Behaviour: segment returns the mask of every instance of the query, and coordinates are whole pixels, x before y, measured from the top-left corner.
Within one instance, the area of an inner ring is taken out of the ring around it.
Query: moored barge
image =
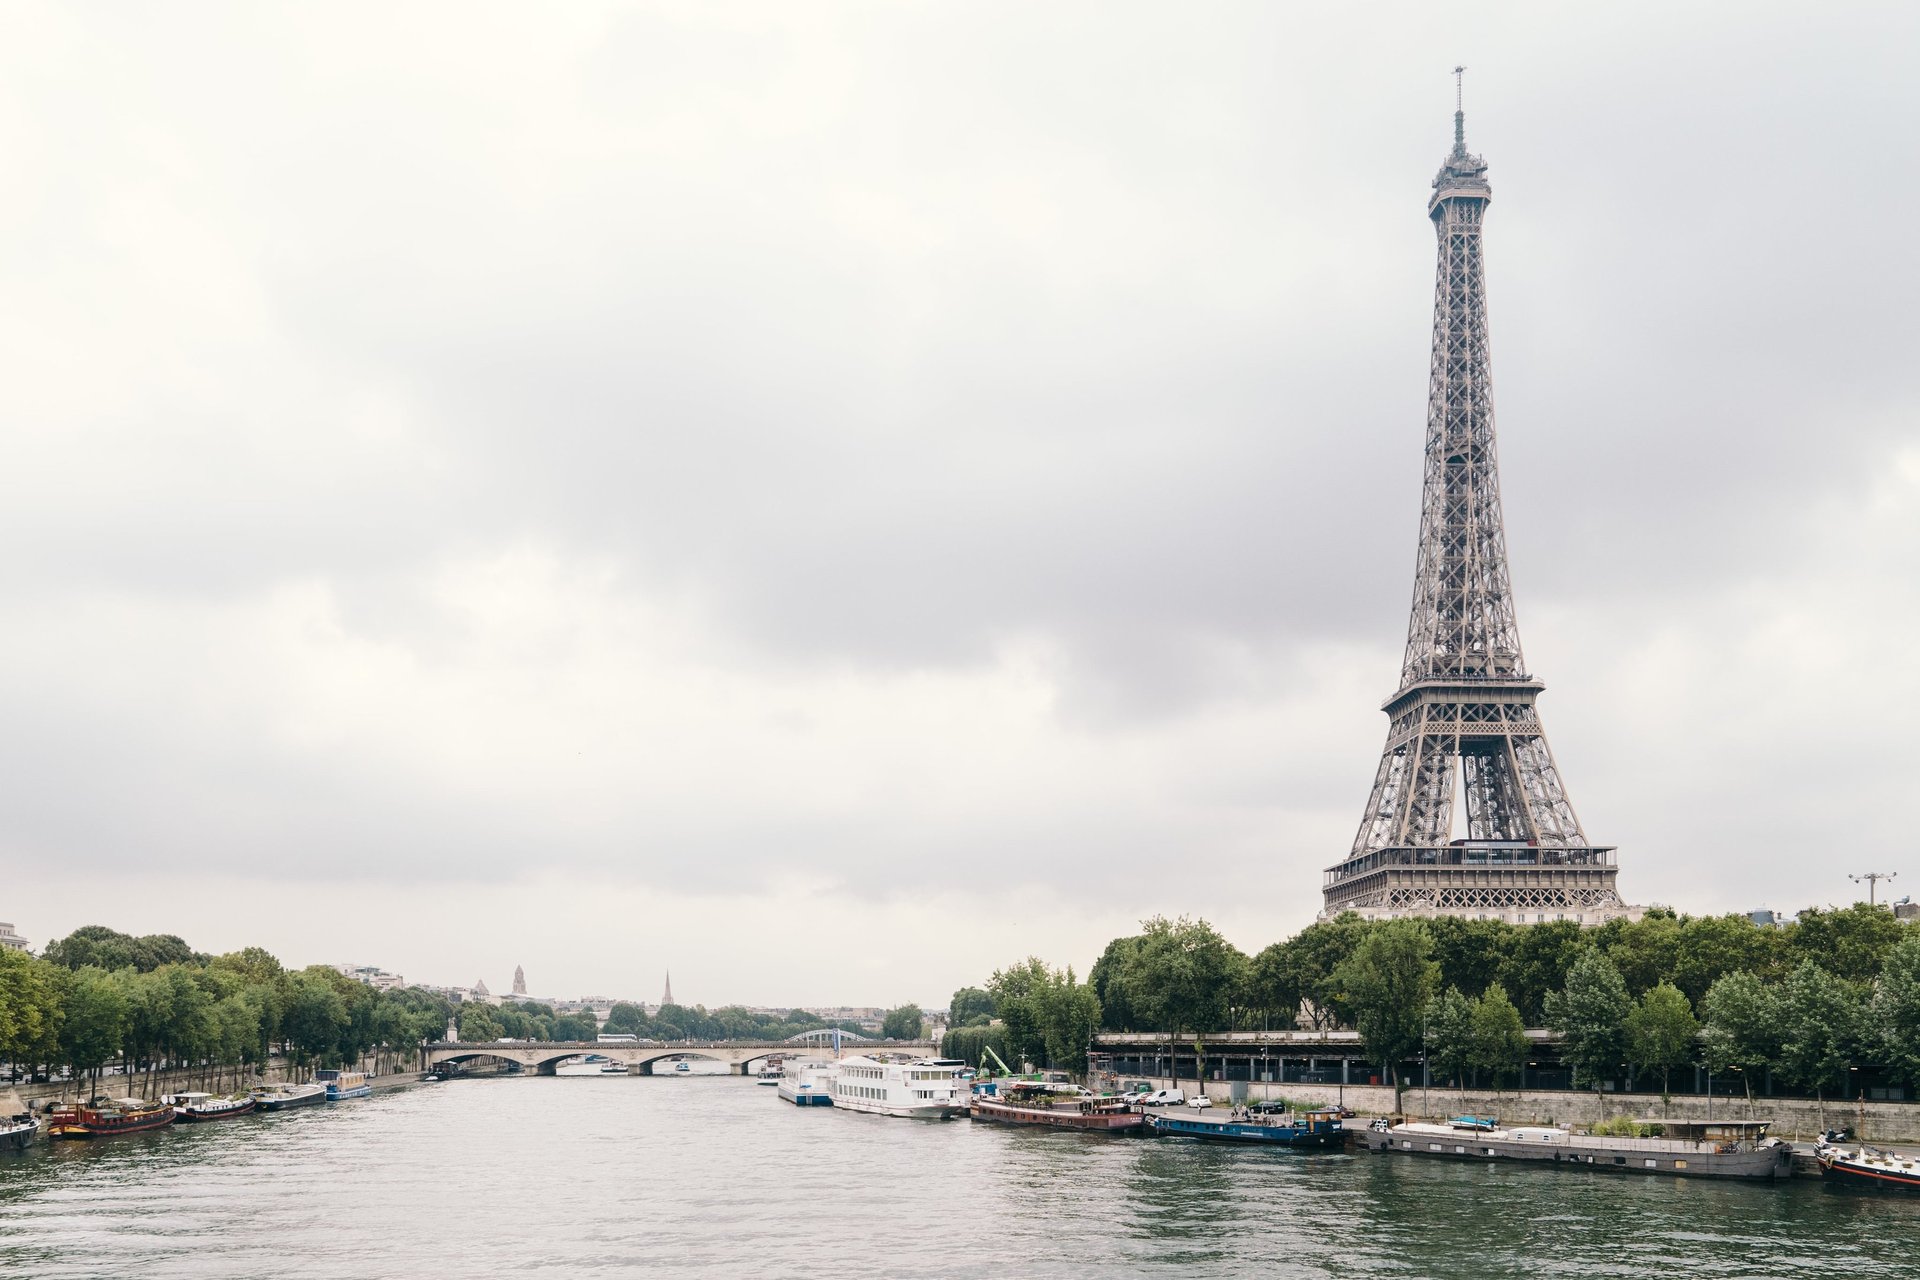
[[[257,1108],[256,1099],[251,1096],[238,1098],[220,1097],[205,1092],[186,1092],[172,1095],[169,1100],[182,1123],[204,1122],[235,1117],[251,1113]]]
[[[1072,1086],[1024,1083],[1002,1088],[996,1096],[977,1092],[969,1104],[969,1115],[977,1121],[1123,1134],[1143,1134],[1146,1117],[1124,1098],[1092,1094]]]
[[[50,1113],[48,1135],[55,1139],[88,1139],[160,1128],[173,1123],[177,1117],[174,1108],[168,1105],[130,1098],[122,1098],[90,1105],[70,1104],[57,1108]]]
[[[314,1079],[325,1086],[326,1101],[333,1102],[370,1096],[372,1089],[364,1072],[323,1069],[314,1073]]]
[[[1337,1109],[1328,1108],[1308,1111],[1291,1117],[1255,1111],[1244,1111],[1220,1117],[1182,1114],[1173,1111],[1146,1115],[1146,1125],[1154,1136],[1184,1137],[1205,1140],[1279,1146],[1294,1149],[1325,1149],[1343,1147],[1345,1136]]]
[[[1766,1136],[1769,1121],[1645,1121],[1663,1132],[1657,1137],[1627,1137],[1575,1132],[1567,1128],[1535,1126],[1481,1127],[1487,1122],[1476,1119],[1470,1124],[1409,1123],[1390,1126],[1379,1120],[1358,1136],[1368,1151],[1472,1160],[1517,1160],[1610,1172],[1652,1173],[1674,1176],[1775,1180],[1792,1176],[1792,1145]]]
[[[1824,1179],[1836,1184],[1879,1193],[1920,1194],[1920,1163],[1911,1155],[1870,1146],[1864,1143],[1843,1144],[1835,1140],[1835,1135],[1829,1135],[1815,1146],[1815,1155]]]
[[[262,1112],[275,1112],[298,1107],[322,1104],[329,1100],[325,1085],[320,1083],[262,1086],[252,1091],[258,1110]]]

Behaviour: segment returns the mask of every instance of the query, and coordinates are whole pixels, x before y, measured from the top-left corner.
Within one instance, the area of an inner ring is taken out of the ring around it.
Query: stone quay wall
[[[1637,1119],[1762,1119],[1772,1121],[1774,1135],[1788,1140],[1811,1142],[1831,1127],[1850,1126],[1865,1140],[1881,1142],[1920,1142],[1920,1103],[1827,1101],[1823,1104],[1810,1099],[1756,1098],[1750,1111],[1744,1097],[1675,1096],[1665,1103],[1659,1094],[1557,1090],[1520,1092],[1414,1087],[1403,1090],[1400,1101],[1411,1118],[1441,1118],[1464,1114],[1492,1115],[1509,1124],[1590,1123],[1621,1116]],[[1388,1086],[1208,1081],[1205,1090],[1215,1105],[1279,1098],[1311,1104],[1343,1103],[1361,1115],[1390,1115],[1395,1093]],[[1183,1088],[1189,1097],[1195,1096],[1196,1083],[1190,1076],[1179,1082],[1163,1076],[1152,1081],[1157,1088]]]

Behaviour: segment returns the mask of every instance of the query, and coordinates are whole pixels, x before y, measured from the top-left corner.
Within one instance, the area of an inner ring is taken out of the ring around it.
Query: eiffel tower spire
[[[1434,180],[1428,209],[1438,240],[1421,530],[1400,690],[1383,705],[1391,726],[1366,810],[1348,858],[1326,872],[1325,913],[1478,915],[1529,923],[1556,917],[1595,923],[1626,911],[1615,890],[1614,848],[1590,844],[1566,795],[1534,704],[1544,685],[1529,675],[1523,658],[1509,574],[1498,477],[1483,256],[1483,224],[1491,193],[1484,160],[1466,150],[1462,97],[1457,95],[1453,146]],[[1466,837],[1453,841],[1456,790],[1464,790]]]

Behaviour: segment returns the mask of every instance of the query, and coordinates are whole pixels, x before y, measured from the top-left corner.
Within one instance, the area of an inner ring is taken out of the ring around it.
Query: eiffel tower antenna
[[[1544,684],[1529,674],[1522,653],[1508,565],[1497,464],[1483,248],[1484,219],[1492,196],[1485,162],[1465,149],[1462,66],[1457,66],[1453,147],[1436,177],[1428,207],[1438,245],[1420,536],[1400,690],[1383,705],[1391,723],[1366,810],[1348,856],[1326,872],[1324,917],[1355,909],[1366,915],[1439,914],[1499,918],[1518,924],[1565,918],[1591,925],[1628,912],[1617,893],[1614,849],[1588,841],[1564,788],[1534,703]],[[1453,839],[1457,792],[1464,794],[1465,838]]]

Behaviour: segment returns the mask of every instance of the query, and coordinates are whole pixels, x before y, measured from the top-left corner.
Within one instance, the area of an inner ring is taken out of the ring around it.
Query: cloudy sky
[[[1048,4],[84,6],[17,2],[0,20],[0,913],[39,943],[84,923],[181,934],[207,951],[260,942],[293,963],[359,960],[427,981],[504,985],[521,963],[537,993],[656,995],[665,968],[689,1002],[928,1002],[1026,952],[1081,966],[1147,913],[1205,915],[1251,951],[1307,924],[1360,818],[1399,668],[1417,525],[1433,246],[1423,202],[1450,139],[1453,63],[1466,62],[1469,142],[1491,163],[1490,279],[1507,514],[1523,634],[1554,748],[1590,837],[1618,845],[1626,896],[1700,912],[1851,900],[1850,870],[1919,874],[1906,821],[1920,569],[1920,263],[1914,247],[1920,10],[1908,4],[1342,6]]]

